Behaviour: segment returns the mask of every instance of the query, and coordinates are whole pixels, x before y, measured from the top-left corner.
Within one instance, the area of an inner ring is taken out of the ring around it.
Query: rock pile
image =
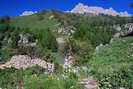
[[[37,65],[48,70],[48,71],[53,72],[54,68],[54,64],[48,63],[45,61],[38,58],[36,59],[30,59],[32,58],[26,55],[19,55],[17,56],[13,56],[10,61],[4,64],[0,65],[0,69],[9,68],[13,67],[17,69],[24,68],[24,69],[30,67]]]

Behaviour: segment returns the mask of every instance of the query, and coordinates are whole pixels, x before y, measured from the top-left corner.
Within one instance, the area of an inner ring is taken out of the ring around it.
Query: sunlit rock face
[[[36,12],[30,11],[25,11],[19,16],[27,16],[32,15],[38,12],[34,11]]]
[[[125,17],[132,16],[126,12],[118,12],[113,9],[114,8],[105,9],[101,7],[93,6],[88,6],[81,3],[79,3],[79,4],[75,6],[76,7],[69,12],[74,13],[83,14],[88,13],[96,15],[102,14],[106,15],[115,16]]]

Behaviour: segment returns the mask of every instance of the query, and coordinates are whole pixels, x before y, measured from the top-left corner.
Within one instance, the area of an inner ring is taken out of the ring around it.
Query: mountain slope
[[[83,14],[77,14],[68,12],[64,12],[56,10],[43,10],[29,16],[7,17],[0,18],[0,61],[3,65],[6,61],[8,65],[10,59],[15,55],[18,55],[16,59],[21,55],[25,55],[29,57],[25,60],[32,59],[36,59],[45,60],[46,62],[54,64],[54,72],[50,72],[39,67],[34,67],[26,69],[22,69],[18,70],[13,68],[9,69],[0,70],[0,77],[1,81],[0,82],[0,86],[3,88],[15,89],[24,87],[26,89],[45,89],[47,84],[47,89],[83,89],[83,87],[78,80],[83,78],[91,79],[93,83],[93,79],[93,78],[88,78],[92,72],[95,79],[94,80],[98,80],[103,86],[99,87],[105,87],[105,89],[110,85],[105,83],[106,82],[105,75],[110,76],[114,78],[113,74],[116,74],[115,78],[119,80],[120,79],[118,75],[121,74],[123,81],[112,82],[112,80],[108,80],[113,87],[117,87],[122,86],[132,88],[132,81],[127,81],[126,76],[133,77],[129,75],[132,74],[132,66],[131,62],[132,62],[131,56],[132,50],[128,50],[132,48],[132,38],[116,39],[116,41],[114,40],[112,44],[109,44],[112,37],[116,34],[122,32],[127,30],[131,33],[123,36],[132,36],[132,31],[130,32],[130,26],[133,24],[126,24],[132,22],[131,17],[108,16],[106,15],[97,15],[91,16]],[[96,51],[95,48],[100,44],[104,44],[102,45],[108,44],[108,46],[100,50]],[[123,71],[129,70],[130,70],[128,75],[123,74]],[[21,60],[17,60],[21,65],[21,63],[28,64]],[[105,82],[99,81],[105,78]],[[63,64],[68,65],[65,69]],[[125,29],[123,26],[129,27]],[[123,67],[126,69],[121,71]],[[15,76],[10,78],[10,75]],[[121,30],[116,29],[119,27]],[[43,63],[39,64],[43,66]],[[97,86],[98,82],[96,81]],[[92,66],[92,70],[90,69]]]
[[[133,72],[133,63],[132,65],[133,59],[133,54],[133,37],[126,37],[128,38],[123,38],[115,41],[109,45],[102,49],[96,52],[92,58],[89,62],[89,66],[91,66],[93,68],[92,71],[96,76],[99,80],[101,84],[101,87],[106,87],[104,86],[112,87],[110,88],[121,86],[119,87],[124,87],[133,88],[132,83],[133,85],[133,80],[132,76]]]

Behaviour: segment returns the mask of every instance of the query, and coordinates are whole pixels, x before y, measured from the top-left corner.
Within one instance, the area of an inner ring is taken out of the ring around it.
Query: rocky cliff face
[[[79,5],[75,5],[77,6],[69,12],[73,13],[86,14],[86,13],[91,14],[97,15],[101,14],[113,16],[127,17],[132,16],[126,12],[118,12],[113,9],[114,8],[105,9],[101,7],[93,6],[88,6],[81,3],[77,4]]]
[[[116,33],[110,41],[111,44],[113,41],[114,40],[121,37],[132,36],[133,36],[133,23],[129,23],[127,24],[119,25],[115,25],[114,28],[119,32],[117,33]]]
[[[118,37],[122,37],[130,35],[133,33],[133,23],[129,23],[127,24],[113,26],[115,27],[117,31],[119,31],[119,33],[117,33],[115,36],[114,34],[114,38]]]

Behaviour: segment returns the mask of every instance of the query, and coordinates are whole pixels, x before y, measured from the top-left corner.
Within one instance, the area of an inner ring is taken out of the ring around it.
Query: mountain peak
[[[32,15],[36,13],[37,13],[37,11],[33,12],[34,11],[25,11],[19,16],[27,16]]]
[[[107,15],[114,16],[127,17],[131,16],[132,15],[126,12],[118,12],[111,7],[109,9],[105,9],[101,7],[95,6],[89,6],[85,5],[82,3],[78,3],[75,7],[75,8],[71,10],[71,13],[76,13],[81,14],[88,13],[96,15],[102,14]]]
[[[76,6],[80,7],[85,5],[82,3],[78,3]]]

